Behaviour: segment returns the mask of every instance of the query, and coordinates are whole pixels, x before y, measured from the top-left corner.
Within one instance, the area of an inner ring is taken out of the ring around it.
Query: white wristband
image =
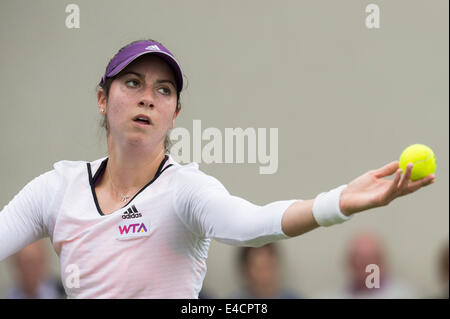
[[[347,185],[345,184],[338,187],[327,192],[320,193],[315,199],[313,205],[313,215],[315,219],[320,226],[329,226],[343,222],[349,220],[352,216],[347,216],[342,213],[340,209],[340,196],[342,191]]]

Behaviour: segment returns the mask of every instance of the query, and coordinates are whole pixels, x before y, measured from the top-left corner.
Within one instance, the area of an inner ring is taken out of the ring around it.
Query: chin
[[[153,136],[150,136],[142,134],[133,134],[128,137],[128,139],[127,144],[131,146],[137,146],[148,149],[152,149],[160,145],[160,140],[156,141]]]
[[[134,146],[140,146],[149,145],[151,144],[148,137],[144,137],[140,136],[141,137],[130,137],[127,144]]]

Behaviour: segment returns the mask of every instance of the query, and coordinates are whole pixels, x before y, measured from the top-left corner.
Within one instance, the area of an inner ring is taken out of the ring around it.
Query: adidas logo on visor
[[[160,48],[156,45],[151,45],[145,48],[147,50],[156,50],[160,51]]]

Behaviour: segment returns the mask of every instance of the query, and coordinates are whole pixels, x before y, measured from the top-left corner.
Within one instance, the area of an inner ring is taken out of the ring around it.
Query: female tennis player
[[[434,174],[412,183],[410,179],[412,164],[408,165],[403,175],[397,161],[367,172],[349,183],[319,194],[311,200],[282,200],[259,206],[230,194],[217,179],[200,171],[197,164],[180,165],[170,156],[166,147],[166,137],[181,109],[179,99],[183,86],[183,77],[180,65],[169,50],[160,43],[150,40],[132,42],[123,48],[111,59],[101,80],[97,94],[98,110],[104,116],[107,135],[108,156],[91,162],[77,161],[60,161],[54,164],[54,168],[29,182],[0,212],[0,261],[29,244],[48,235],[59,257],[62,281],[69,298],[197,298],[206,272],[206,261],[211,237],[225,244],[244,246],[260,246],[267,243],[300,235],[321,226],[329,226],[347,221],[353,214],[373,208],[386,205],[396,198],[413,192],[434,182]],[[382,179],[393,174],[393,179]],[[78,280],[71,280],[76,275]]]

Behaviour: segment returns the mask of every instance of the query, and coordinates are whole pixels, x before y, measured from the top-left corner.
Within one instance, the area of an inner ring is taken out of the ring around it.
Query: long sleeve
[[[50,171],[35,178],[24,187],[0,212],[0,261],[15,253],[29,244],[42,238],[47,235],[47,229],[44,215],[48,206],[52,194],[49,194],[49,186],[55,173],[54,171]]]
[[[231,195],[221,183],[213,177],[205,174],[197,169],[197,164],[193,163],[180,169],[173,177],[174,190],[173,195],[173,205],[178,215],[185,225],[193,232],[202,237],[213,238],[222,243],[240,246],[261,246],[267,243],[282,239],[289,238],[281,229],[281,219],[287,208],[297,200],[286,200],[273,202],[263,206],[259,206],[239,197]]]

